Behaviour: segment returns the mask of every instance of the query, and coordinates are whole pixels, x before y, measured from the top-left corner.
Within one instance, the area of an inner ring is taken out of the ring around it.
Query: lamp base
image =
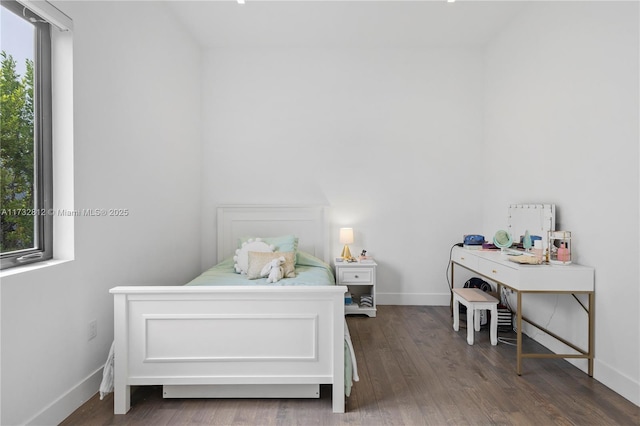
[[[341,257],[344,259],[351,259],[352,257],[348,245],[345,245],[341,254]]]

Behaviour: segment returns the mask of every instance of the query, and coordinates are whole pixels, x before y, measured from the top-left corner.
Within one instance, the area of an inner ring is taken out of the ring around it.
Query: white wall
[[[574,2],[559,5],[537,4],[518,18],[486,50],[444,49],[321,48],[217,49],[200,53],[158,2],[56,2],[74,20],[75,144],[74,152],[75,208],[128,208],[132,213],[127,218],[76,218],[74,262],[3,278],[1,289],[1,424],[54,423],[68,415],[85,397],[92,395],[112,338],[112,301],[107,289],[116,285],[184,282],[215,261],[215,206],[236,203],[330,204],[334,238],[340,226],[352,225],[357,233],[353,251],[366,248],[380,261],[379,286],[381,303],[447,304],[449,299],[445,277],[449,248],[466,233],[482,231],[489,236],[506,222],[506,206],[512,202],[551,201],[559,207],[559,225],[574,232],[577,261],[595,266],[597,283],[596,378],[638,404],[638,193],[638,4],[604,6]],[[543,164],[552,155],[569,157],[569,166],[525,185],[505,176],[523,173],[520,162]],[[573,302],[558,301],[558,311],[546,313],[552,328],[568,321],[567,333],[584,322]],[[632,237],[615,240],[623,249],[613,255],[604,238],[613,230],[625,230]],[[98,319],[98,338],[87,342],[88,322]],[[493,171],[497,162],[506,168],[506,174]],[[556,306],[552,298],[539,306]]]
[[[380,303],[449,304],[449,294],[445,278],[449,246],[461,240],[463,233],[476,232],[481,223],[479,206],[482,195],[477,182],[482,133],[482,54],[475,50],[456,49],[308,48],[259,48],[213,49],[205,52],[203,66],[204,126],[203,211],[203,269],[215,262],[215,206],[237,203],[325,204],[331,206],[334,243],[332,253],[338,255],[341,248],[337,240],[339,226],[353,226],[355,233],[352,254],[366,248],[380,263],[377,289]]]
[[[532,202],[556,203],[558,212],[557,229],[572,231],[574,261],[596,268],[596,342],[595,377],[635,403],[640,405],[640,386],[639,241],[639,84],[639,21],[638,4],[634,2],[559,2],[555,4],[536,4],[516,19],[488,46],[486,58],[485,123],[485,163],[499,166],[488,169],[484,202],[485,233],[491,235],[506,224],[506,207],[509,203]],[[530,296],[526,315],[586,347],[586,314],[570,296],[550,297]],[[546,345],[565,352],[547,337],[532,329],[530,333]],[[575,362],[584,370],[586,362]]]
[[[449,247],[465,233],[481,232],[489,237],[507,224],[507,205],[516,202],[551,202],[558,206],[558,227],[574,231],[575,260],[595,267],[597,284],[596,378],[638,404],[638,286],[638,167],[638,12],[634,3],[572,2],[558,5],[532,4],[483,51],[452,49],[301,48],[213,49],[206,52],[203,67],[204,127],[203,236],[202,267],[210,266],[215,258],[214,207],[231,203],[322,203],[332,206],[334,238],[338,227],[351,224],[357,232],[353,252],[365,248],[379,260],[379,303],[448,304],[445,275]],[[572,298],[538,297],[538,301],[525,299],[541,323],[586,347],[586,314]],[[633,237],[615,241],[625,249],[613,257],[605,239],[612,226]],[[530,334],[555,350],[565,350],[532,329]],[[341,249],[334,239],[335,254]]]
[[[96,391],[113,336],[113,301],[108,289],[117,285],[154,284],[166,285],[186,282],[199,272],[200,177],[200,54],[198,48],[167,12],[166,6],[158,2],[70,2],[55,4],[74,20],[74,149],[73,153],[75,208],[126,208],[131,213],[126,217],[80,217],[75,220],[75,260],[55,266],[3,277],[1,289],[2,409],[0,424],[7,425],[26,423],[57,424]],[[95,318],[98,323],[98,337],[88,342],[88,323]]]

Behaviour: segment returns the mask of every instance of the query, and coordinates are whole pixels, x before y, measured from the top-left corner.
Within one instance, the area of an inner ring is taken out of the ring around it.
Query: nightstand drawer
[[[338,280],[339,284],[373,284],[373,273],[374,273],[372,268],[339,268]]]

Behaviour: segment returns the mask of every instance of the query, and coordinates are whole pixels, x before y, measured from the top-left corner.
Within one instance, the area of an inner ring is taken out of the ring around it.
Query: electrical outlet
[[[90,320],[88,331],[88,340],[91,340],[97,336],[97,320],[95,319],[91,321]]]

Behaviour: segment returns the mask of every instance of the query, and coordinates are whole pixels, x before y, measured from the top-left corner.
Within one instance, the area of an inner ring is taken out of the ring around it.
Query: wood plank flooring
[[[368,425],[640,425],[640,408],[620,396],[564,360],[550,359],[524,359],[522,377],[515,374],[515,347],[507,344],[490,345],[488,329],[476,334],[476,343],[470,347],[466,341],[466,329],[454,332],[449,307],[403,306],[378,306],[378,316],[374,318],[349,316],[348,322],[357,358],[360,381],[355,383],[344,414],[333,414],[331,408],[331,387],[323,385],[321,399],[295,399],[275,400],[265,399],[179,400],[162,398],[161,387],[141,387],[133,390],[131,411],[125,415],[113,415],[113,395],[100,402],[97,394],[65,420],[63,425]],[[526,350],[545,352],[544,348],[531,340],[525,338]],[[514,338],[515,334],[499,332],[499,337]]]

